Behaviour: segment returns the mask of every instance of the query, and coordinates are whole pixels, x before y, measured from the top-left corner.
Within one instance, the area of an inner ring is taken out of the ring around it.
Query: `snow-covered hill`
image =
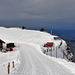
[[[54,37],[57,37],[45,32],[43,32],[31,30],[23,30],[19,28],[7,28],[1,27],[0,30],[0,39],[4,40],[6,43],[15,42],[13,43],[18,44],[14,51],[12,52],[5,53],[5,54],[0,52],[0,67],[2,67],[1,71],[0,69],[0,74],[3,75],[6,75],[7,72],[5,70],[5,73],[3,74],[2,70],[7,68],[6,67],[8,63],[8,62],[12,62],[14,60],[17,65],[18,63],[18,67],[16,66],[15,65],[15,69],[12,70],[11,68],[11,71],[14,71],[10,73],[12,74],[15,75],[40,75],[38,74],[43,75],[64,75],[62,74],[67,75],[71,75],[75,74],[75,64],[70,62],[70,63],[66,61],[68,59],[64,54],[64,59],[66,59],[66,60],[53,58],[56,57],[56,49],[57,51],[57,58],[63,58],[63,51],[66,55],[67,54],[66,47],[67,46],[65,41],[63,40],[54,40]],[[42,46],[48,42],[52,42],[54,43],[52,51],[52,56],[54,57],[50,57],[50,53],[51,53],[50,51],[45,53],[45,54],[43,53],[46,48]],[[72,57],[72,53],[68,54],[68,57],[70,58]],[[61,41],[62,41],[62,45],[60,46]],[[15,70],[16,68],[16,72]],[[3,65],[5,66],[2,66]]]
[[[66,53],[64,55],[64,59],[68,59],[72,58],[73,54],[72,56],[72,53],[68,54],[67,53],[66,47],[67,45],[65,41],[64,40],[54,40],[54,37],[56,37],[48,33],[44,32],[37,31],[31,30],[23,30],[19,28],[7,28],[1,27],[0,30],[0,39],[4,40],[7,44],[7,42],[22,43],[27,43],[25,42],[30,43],[34,43],[40,45],[40,48],[41,46],[43,53],[45,49],[46,50],[47,50],[44,46],[43,48],[44,44],[46,44],[48,42],[53,42],[54,46],[53,44],[52,55],[52,56],[56,57],[56,49],[57,51],[57,57],[59,58],[63,58],[63,53]],[[46,52],[47,55],[50,55],[50,52]],[[61,42],[62,41],[62,45],[60,47]]]

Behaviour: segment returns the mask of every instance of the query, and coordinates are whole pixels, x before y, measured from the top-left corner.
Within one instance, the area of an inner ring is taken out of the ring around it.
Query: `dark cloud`
[[[25,21],[29,22],[30,20],[33,21],[29,23],[34,23],[34,21],[37,22],[42,21],[40,22],[44,22],[44,20],[46,24],[46,22],[50,23],[48,22],[54,22],[54,23],[58,22],[58,23],[62,22],[69,23],[75,23],[75,0],[0,0],[0,21],[3,21],[1,22],[6,21],[8,22],[11,21],[9,22],[13,21],[11,22],[16,21],[14,22],[18,21],[16,22],[20,21],[18,22],[22,21],[21,22]]]

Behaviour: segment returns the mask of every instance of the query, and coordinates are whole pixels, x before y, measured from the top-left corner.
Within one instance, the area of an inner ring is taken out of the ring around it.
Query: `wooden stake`
[[[12,68],[14,68],[14,60],[12,63]]]
[[[8,64],[8,75],[10,72],[10,61]]]
[[[47,51],[48,53],[48,48]]]
[[[44,55],[46,51],[47,50],[44,50]]]

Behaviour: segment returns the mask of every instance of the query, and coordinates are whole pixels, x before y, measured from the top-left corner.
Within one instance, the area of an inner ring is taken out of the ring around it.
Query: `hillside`
[[[18,43],[22,42],[23,43],[34,43],[40,45],[40,48],[41,46],[43,53],[45,49],[46,51],[47,49],[46,50],[44,46],[43,48],[44,44],[46,44],[48,42],[53,42],[52,56],[56,57],[56,49],[57,51],[57,57],[59,58],[63,58],[63,53],[66,53],[64,55],[64,59],[71,59],[73,55],[70,53],[68,55],[68,51],[66,50],[67,46],[66,42],[64,40],[60,39],[61,40],[57,39],[59,40],[54,40],[54,37],[57,37],[50,34],[46,32],[43,32],[31,30],[23,30],[19,28],[2,28],[4,27],[0,28],[0,36],[1,34],[0,39],[1,39],[5,41],[6,43],[11,42]],[[46,52],[47,55],[50,55],[50,52]],[[62,40],[62,44],[60,47],[61,42]]]
[[[65,41],[61,39],[62,40],[55,40],[55,39],[53,38],[58,36],[54,36],[46,32],[43,32],[31,30],[23,30],[19,28],[7,28],[1,27],[0,30],[0,39],[4,40],[7,43],[5,44],[12,42],[16,44],[16,47],[13,52],[9,52],[5,53],[6,54],[0,52],[0,56],[1,54],[0,59],[1,59],[0,62],[1,62],[0,64],[4,64],[5,62],[6,66],[9,61],[10,61],[10,62],[14,60],[18,65],[18,67],[16,67],[16,74],[14,68],[13,70],[13,74],[11,71],[11,74],[16,75],[22,75],[19,73],[24,72],[21,74],[26,75],[40,75],[38,74],[43,75],[56,75],[57,72],[57,75],[71,75],[75,74],[74,70],[75,70],[74,66],[73,68],[72,65],[75,66],[75,64],[71,63],[67,63],[69,62],[65,61],[69,59],[67,58],[72,58],[73,54],[72,56],[72,53],[71,53],[66,56],[65,54],[67,54],[66,46],[67,46],[66,42]],[[48,52],[46,51],[44,55],[43,51],[44,53],[44,50],[47,50],[47,48],[42,46],[48,42],[53,42],[52,52],[52,56],[51,54],[52,57],[50,57],[51,52],[49,50]],[[57,50],[57,58],[62,58],[62,59],[59,59],[53,58],[56,57],[56,48]],[[61,60],[63,59],[63,51],[65,53],[64,55],[64,59],[67,59],[65,60]],[[62,43],[60,46],[61,41],[62,41]],[[2,65],[1,67],[3,68]],[[6,47],[5,45],[4,47]],[[48,54],[49,56],[47,56]],[[61,68],[61,72],[60,70]],[[69,71],[70,69],[70,73]],[[0,73],[2,73],[1,71]]]

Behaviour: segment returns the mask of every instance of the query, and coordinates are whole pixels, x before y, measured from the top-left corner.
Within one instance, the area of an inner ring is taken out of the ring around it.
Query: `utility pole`
[[[51,31],[51,36],[52,34],[52,29]]]

